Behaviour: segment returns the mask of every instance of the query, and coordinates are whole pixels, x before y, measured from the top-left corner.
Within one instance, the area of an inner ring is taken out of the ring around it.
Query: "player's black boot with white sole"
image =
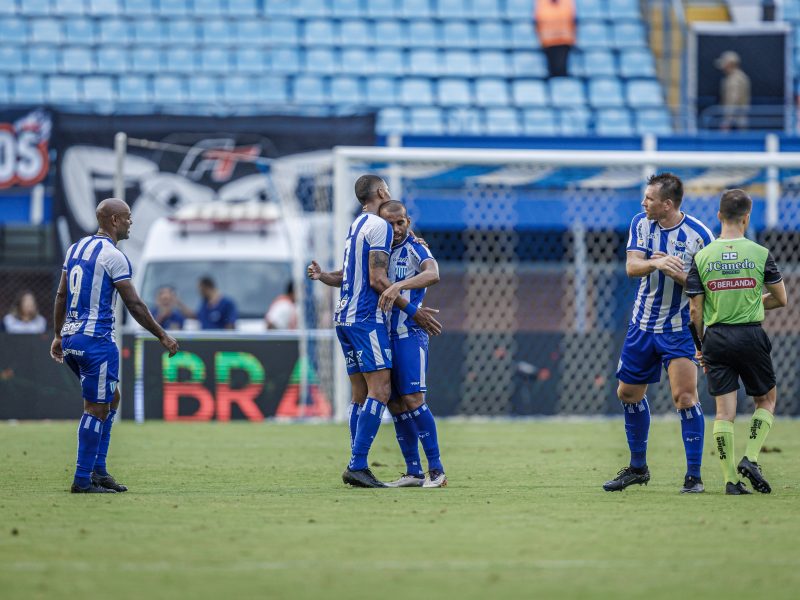
[[[745,455],[738,465],[737,472],[748,479],[755,490],[765,494],[771,493],[771,486],[763,476],[760,466],[755,462],[751,462]]]
[[[738,483],[727,482],[726,486],[725,495],[748,495],[753,494],[746,486],[742,481],[736,482]]]
[[[684,484],[679,493],[704,493],[704,485],[702,479],[687,475],[685,478]]]
[[[88,487],[84,488],[78,486],[77,484],[73,483],[70,490],[71,493],[116,493],[115,490],[99,486],[92,483]]]
[[[376,478],[369,468],[358,470],[352,470],[348,468],[342,473],[342,479],[344,483],[355,487],[370,488],[384,488],[388,486]]]
[[[650,479],[650,473],[647,466],[635,470],[632,466],[627,466],[619,471],[615,478],[603,484],[604,491],[621,491],[632,484],[647,485]]]
[[[115,491],[120,493],[128,491],[127,486],[119,483],[109,474],[103,475],[92,473],[91,478],[92,484],[98,486]]]

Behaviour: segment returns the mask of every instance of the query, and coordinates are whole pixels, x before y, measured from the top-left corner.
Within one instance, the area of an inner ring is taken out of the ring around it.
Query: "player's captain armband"
[[[416,313],[417,312],[419,307],[417,305],[410,303],[408,303],[405,307],[400,309],[403,312],[409,316],[407,317],[413,317]]]

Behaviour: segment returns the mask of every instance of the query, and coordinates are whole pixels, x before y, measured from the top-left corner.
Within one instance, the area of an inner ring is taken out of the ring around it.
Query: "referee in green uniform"
[[[691,320],[702,340],[702,352],[698,353],[707,371],[708,391],[716,400],[716,417],[713,432],[726,484],[726,495],[751,494],[736,472],[748,479],[756,491],[768,494],[771,490],[758,464],[759,453],[773,423],[776,400],[775,374],[771,358],[771,343],[761,326],[766,310],[787,306],[787,297],[782,277],[768,249],[744,237],[751,218],[752,200],[743,190],[734,189],[723,192],[718,213],[722,226],[721,236],[694,255],[685,290],[690,299]],[[736,468],[734,461],[734,425],[739,377],[743,381],[746,393],[754,398],[756,409],[753,415],[745,454]]]

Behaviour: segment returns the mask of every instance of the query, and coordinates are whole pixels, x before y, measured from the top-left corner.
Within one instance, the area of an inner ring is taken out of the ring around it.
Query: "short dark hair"
[[[683,198],[683,184],[680,178],[675,174],[668,172],[651,175],[647,181],[647,185],[652,186],[659,186],[659,195],[661,200],[671,199],[677,209],[679,208]]]
[[[740,189],[731,189],[726,191],[721,195],[719,210],[722,220],[727,221],[738,220],[749,214],[752,208],[752,201],[746,192]]]
[[[358,178],[355,184],[355,194],[361,205],[363,205],[372,198],[373,198],[378,189],[385,184],[384,180],[379,176],[372,174],[367,174]]]
[[[393,212],[399,212],[401,211],[407,214],[407,211],[405,206],[401,201],[397,200],[388,200],[380,205],[378,212],[384,211]]]
[[[206,288],[215,289],[216,287],[214,280],[209,276],[204,276],[199,279],[199,285]]]

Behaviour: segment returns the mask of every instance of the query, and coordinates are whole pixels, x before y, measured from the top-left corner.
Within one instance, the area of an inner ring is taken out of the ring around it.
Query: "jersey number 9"
[[[82,268],[78,265],[76,265],[70,270],[69,277],[69,286],[71,297],[70,308],[74,309],[78,304],[83,274]]]

